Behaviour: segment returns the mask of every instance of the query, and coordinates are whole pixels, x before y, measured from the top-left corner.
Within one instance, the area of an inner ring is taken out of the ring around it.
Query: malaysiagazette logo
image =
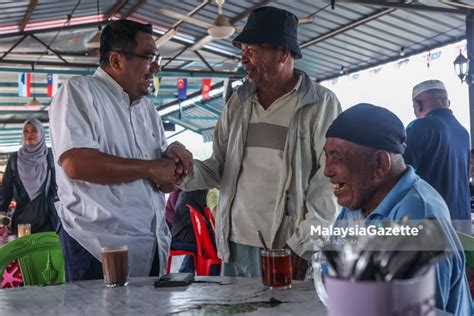
[[[319,226],[311,225],[310,236],[335,237],[339,237],[343,238],[350,237],[373,236],[417,236],[423,228],[421,225],[416,226],[402,225],[394,227],[385,227],[372,224],[365,226],[361,226],[357,225],[349,227],[343,227],[325,226],[317,225]]]

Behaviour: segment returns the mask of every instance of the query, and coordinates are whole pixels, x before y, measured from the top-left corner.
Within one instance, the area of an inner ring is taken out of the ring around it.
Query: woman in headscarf
[[[57,223],[57,215],[53,204],[56,197],[56,185],[53,160],[51,150],[46,146],[44,129],[40,121],[36,119],[29,119],[24,122],[23,127],[22,146],[17,153],[13,153],[9,158],[6,169],[0,194],[0,212],[7,212],[12,199],[16,200],[16,208],[13,214],[12,225],[13,233],[16,233],[17,224],[31,224],[31,229],[32,233],[55,230]]]

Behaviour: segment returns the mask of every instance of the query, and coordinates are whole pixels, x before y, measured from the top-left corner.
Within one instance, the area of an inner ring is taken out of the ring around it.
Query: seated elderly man
[[[450,223],[449,211],[442,197],[426,182],[416,175],[412,167],[405,165],[403,157],[406,135],[402,122],[391,112],[386,109],[369,104],[358,104],[341,113],[329,128],[326,134],[325,150],[327,159],[325,169],[325,175],[330,178],[338,202],[343,208],[337,220],[400,220],[406,215],[415,220],[427,218],[435,218],[448,224],[443,226],[452,249],[461,249],[460,243]],[[436,269],[436,308],[458,315],[471,315],[471,301],[465,271],[465,259],[462,251],[453,251],[453,255],[437,264]]]

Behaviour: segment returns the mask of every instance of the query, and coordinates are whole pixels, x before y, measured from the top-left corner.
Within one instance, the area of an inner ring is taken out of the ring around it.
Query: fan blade
[[[170,29],[155,41],[156,47],[158,48],[166,43],[174,37],[177,32],[177,30],[173,28],[171,29]]]
[[[243,32],[242,31],[245,25],[237,25],[239,26],[234,26],[236,34],[237,33]]]
[[[307,16],[309,17],[305,17],[299,18],[299,24],[310,24],[314,23],[315,19],[315,17],[313,16]]]
[[[213,37],[209,35],[206,36],[202,38],[192,46],[189,49],[189,50],[194,51],[201,49],[204,46],[212,41],[213,41]]]
[[[169,17],[184,21],[191,24],[207,29],[213,26],[213,24],[185,15],[170,9],[162,8],[160,8],[156,11],[160,14]]]

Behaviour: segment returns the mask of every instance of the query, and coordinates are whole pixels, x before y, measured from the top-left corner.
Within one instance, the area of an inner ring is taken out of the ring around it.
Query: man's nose
[[[324,175],[329,178],[333,177],[335,175],[333,169],[331,168],[331,164],[326,161],[324,169]]]
[[[161,66],[156,63],[152,63],[150,66],[150,70],[154,73],[156,73],[160,72],[161,68]]]
[[[249,62],[249,59],[247,53],[244,51],[242,51],[241,56],[241,60],[242,64]]]

